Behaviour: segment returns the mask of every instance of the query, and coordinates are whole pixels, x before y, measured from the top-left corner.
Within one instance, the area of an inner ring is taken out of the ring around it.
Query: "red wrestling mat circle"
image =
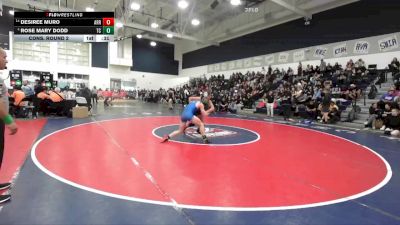
[[[147,117],[122,119],[85,124],[65,129],[46,136],[36,144],[31,156],[37,166],[52,177],[69,184],[93,192],[123,199],[166,205],[176,205],[189,208],[235,210],[266,210],[300,208],[331,204],[357,198],[375,191],[388,182],[391,176],[390,167],[385,160],[372,150],[339,137],[312,130],[290,126],[259,121],[224,118],[207,118],[206,123],[244,128],[259,134],[261,139],[252,143],[241,145],[208,146],[174,142],[160,143],[160,139],[152,134],[154,128],[179,123],[179,117]]]

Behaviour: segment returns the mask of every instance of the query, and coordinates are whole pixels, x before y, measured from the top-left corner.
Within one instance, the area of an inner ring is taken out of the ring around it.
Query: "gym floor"
[[[194,128],[188,128],[185,135],[181,135],[166,143],[160,143],[161,137],[178,127],[181,109],[168,110],[165,105],[135,102],[117,104],[105,109],[100,102],[92,117],[84,119],[54,118],[19,121],[20,131],[16,137],[8,136],[1,181],[13,180],[11,201],[2,205],[0,212],[0,224],[195,224],[400,224],[400,179],[398,175],[400,159],[400,140],[361,130],[322,126],[318,124],[304,124],[265,119],[251,115],[216,114],[206,119],[206,128],[211,144],[204,146]]]

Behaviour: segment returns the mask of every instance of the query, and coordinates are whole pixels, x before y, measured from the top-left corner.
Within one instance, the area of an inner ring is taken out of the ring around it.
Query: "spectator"
[[[98,100],[98,94],[97,96],[98,91],[95,85],[91,91],[91,100],[93,103],[92,105],[96,104],[97,106]]]
[[[347,62],[346,67],[346,71],[353,71],[354,67],[354,64],[352,59],[351,59]]]
[[[40,84],[40,80],[36,79],[35,81],[34,88],[35,95],[36,95],[42,91],[43,89],[42,90],[42,85]]]
[[[385,134],[391,135],[396,137],[400,137],[400,120],[399,109],[395,108],[393,108],[390,115],[388,115],[388,117],[385,123]]]
[[[28,101],[24,101],[25,97],[25,93],[20,89],[22,88],[18,86],[14,86],[14,90],[12,96],[10,97],[14,98],[14,102],[13,105],[10,110],[10,113],[18,118],[24,118],[27,116],[24,112],[23,106],[26,106],[28,103]]]
[[[306,106],[306,110],[308,119],[315,120],[317,117],[317,106],[314,100],[312,98]]]
[[[61,102],[65,100],[64,94],[60,92],[62,91],[59,89],[61,88],[57,87],[53,90],[50,90],[49,93],[49,99],[54,103],[56,103]]]
[[[319,107],[320,112],[321,110],[321,115],[322,117],[320,121],[320,122],[324,123],[328,123],[329,121],[329,116],[331,104],[331,98],[329,94],[325,94]]]
[[[89,112],[92,107],[91,100],[92,91],[91,93],[90,89],[83,84],[81,89],[80,90],[77,94],[77,96],[82,97],[84,97],[85,98],[88,105],[89,110]]]
[[[104,102],[104,106],[106,107],[112,105],[112,93],[107,87],[106,89],[103,93],[104,99],[105,97]],[[148,93],[147,91],[146,93]]]
[[[365,70],[365,62],[360,58],[354,65],[355,69],[358,69]]]
[[[392,61],[389,65],[389,69],[394,73],[398,73],[400,69],[400,63],[396,57],[394,57]]]
[[[287,120],[291,120],[290,118],[292,105],[291,96],[291,92],[289,90],[285,90],[282,95],[281,99],[281,103],[283,110],[283,116],[285,121]]]
[[[366,122],[364,123],[365,127],[372,127],[373,122],[378,118],[381,113],[381,111],[378,107],[377,103],[374,103],[370,106],[369,111],[369,116]]]
[[[273,91],[269,91],[267,97],[266,95],[266,100],[267,116],[275,117],[274,116],[274,109],[275,97]]]
[[[299,62],[297,74],[299,76],[303,76],[303,73],[302,64],[303,63]]]
[[[14,90],[12,96],[10,97],[14,98],[14,106],[18,107],[22,106],[27,105],[27,101],[23,101],[25,97],[25,93],[21,90],[21,87],[15,86],[14,85]]]
[[[391,110],[392,110],[391,104],[387,103],[384,106],[384,110],[382,112],[381,117],[383,121],[383,126],[379,129],[383,131],[386,129],[386,125],[388,121],[389,115],[391,114]]]
[[[221,112],[227,112],[228,110],[228,103],[225,98],[224,96],[219,102],[218,107],[218,111]]]
[[[394,93],[394,89],[392,88],[390,88],[387,93],[386,93],[381,97],[380,101],[385,102],[383,103],[388,103],[388,102],[390,103],[394,101],[395,97],[396,97]]]
[[[21,88],[24,93],[25,93],[25,97],[27,98],[31,98],[33,97],[35,93],[33,88],[29,85],[29,81],[25,80],[24,82],[23,80],[23,86]]]
[[[334,99],[332,99],[332,100],[329,107],[329,113],[328,115],[329,119],[329,123],[335,123],[339,121],[340,121],[340,114],[338,106],[336,104]]]
[[[319,68],[322,74],[323,73],[326,71],[326,63],[322,58],[321,60],[320,67]]]

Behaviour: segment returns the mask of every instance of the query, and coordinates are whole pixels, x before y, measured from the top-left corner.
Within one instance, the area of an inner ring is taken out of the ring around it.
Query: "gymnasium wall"
[[[174,45],[172,44],[157,41],[157,46],[155,47],[150,46],[150,40],[146,39],[142,39],[132,38],[132,55],[133,65],[131,69],[133,71],[138,71],[143,72],[163,74],[178,75],[179,62],[175,60],[174,53]]]
[[[304,20],[300,19],[240,37],[221,43],[219,47],[211,46],[183,54],[182,68],[184,69],[240,59],[297,49],[337,42],[397,32],[400,31],[400,20],[396,19],[400,10],[400,5],[398,0],[363,0],[358,2],[347,5],[313,15],[313,19],[310,26],[304,26]]]
[[[196,77],[205,74],[210,77],[213,74],[223,74],[228,77],[234,72],[260,71],[263,66],[266,70],[269,64],[273,69],[277,68],[287,70],[290,66],[297,74],[297,65],[301,61],[304,69],[307,64],[316,66],[320,64],[321,59],[333,65],[337,62],[343,66],[351,59],[355,61],[361,58],[365,61],[366,65],[372,64],[376,64],[378,69],[385,69],[395,56],[400,59],[400,54],[399,41],[400,33],[391,33],[388,34],[353,40],[328,44],[327,45],[311,46],[306,48],[293,50],[248,58],[202,66],[185,69],[181,70],[181,76]]]

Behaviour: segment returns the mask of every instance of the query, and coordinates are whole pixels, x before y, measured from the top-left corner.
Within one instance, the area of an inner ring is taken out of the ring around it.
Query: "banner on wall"
[[[262,66],[262,64],[263,58],[259,56],[260,57],[253,57],[252,59],[252,63],[253,67],[258,67]]]
[[[214,65],[209,65],[208,68],[208,73],[210,73],[214,72]]]
[[[267,55],[269,56],[265,56],[265,63],[266,65],[270,65],[274,63],[274,59],[275,59],[274,55]]]
[[[365,41],[358,41],[355,43],[354,50],[354,54],[368,54],[369,52],[370,45],[369,42]]]
[[[235,61],[231,61],[231,63],[230,61],[228,67],[229,69],[230,70],[234,70],[235,68]]]
[[[214,67],[214,72],[219,72],[220,70],[220,64],[215,64]]]
[[[226,71],[227,69],[227,63],[221,63],[221,69],[220,67],[221,71]]]
[[[240,69],[243,68],[243,60],[237,60],[236,63],[236,69]]]
[[[338,58],[338,57],[370,54],[375,53],[393,51],[399,51],[400,49],[398,36],[400,33],[389,34],[371,37],[360,40],[345,41],[334,44],[316,46],[299,50],[282,52],[273,54],[252,57],[245,59],[240,59],[223,63],[219,63],[208,66],[208,71],[209,73],[248,68],[252,68],[285,63],[295,63],[306,60],[328,58]]]
[[[393,35],[380,40],[378,40],[378,43],[380,51],[387,51],[392,50],[398,48],[398,40],[396,35]]]
[[[326,54],[327,56],[328,49],[326,47],[318,46],[320,47],[316,47],[314,53],[314,57],[321,58],[325,58]]]
[[[343,44],[335,46],[334,48],[333,46],[333,57],[340,57],[344,55],[347,55],[347,45],[348,44],[344,43]]]
[[[251,58],[249,59],[244,59],[244,66],[245,68],[249,68],[252,67],[252,62]]]
[[[282,63],[286,63],[287,62],[289,57],[289,53],[280,53],[278,58],[278,62]]]
[[[305,51],[303,50],[295,52],[293,54],[293,61],[296,62],[303,61],[305,58]]]

